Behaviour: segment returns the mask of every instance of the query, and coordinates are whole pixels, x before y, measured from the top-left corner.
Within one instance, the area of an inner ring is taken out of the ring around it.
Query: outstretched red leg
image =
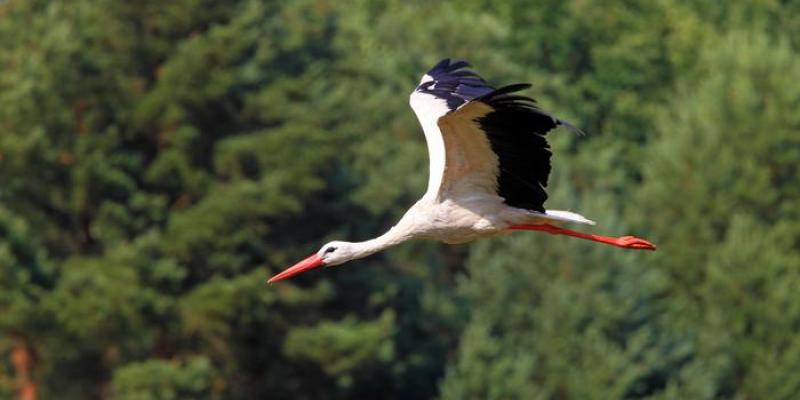
[[[571,236],[594,241],[611,245],[623,248],[649,250],[656,250],[656,246],[650,242],[646,240],[632,236],[611,237],[584,233],[547,224],[519,224],[511,225],[508,229],[516,230],[543,231],[551,234]]]

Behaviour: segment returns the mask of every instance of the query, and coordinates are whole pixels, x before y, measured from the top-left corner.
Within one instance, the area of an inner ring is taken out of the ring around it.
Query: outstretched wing
[[[573,126],[539,109],[534,100],[515,93],[531,85],[517,84],[494,89],[474,72],[463,69],[469,65],[464,62],[452,62],[448,59],[439,63],[426,74],[411,97],[411,104],[425,132],[431,164],[427,196],[438,198],[448,194],[492,193],[504,198],[507,205],[544,213],[543,203],[548,198],[545,190],[550,169],[550,149],[544,135],[560,124],[579,132]]]

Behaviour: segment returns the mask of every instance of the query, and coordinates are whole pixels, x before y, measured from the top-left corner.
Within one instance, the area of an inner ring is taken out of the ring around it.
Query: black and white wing
[[[515,93],[531,86],[527,84],[516,84],[495,89],[475,73],[465,68],[469,66],[466,62],[444,59],[425,74],[409,100],[424,130],[430,156],[430,172],[428,190],[425,196],[440,198],[444,195],[466,195],[477,192],[491,193],[502,197],[509,206],[545,213],[543,202],[547,199],[546,187],[550,169],[550,148],[545,138],[546,133],[560,125],[578,132],[577,128],[539,109],[534,100]]]

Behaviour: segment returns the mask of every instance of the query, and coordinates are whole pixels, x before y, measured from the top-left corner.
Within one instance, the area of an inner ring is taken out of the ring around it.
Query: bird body
[[[547,197],[545,189],[550,169],[550,149],[544,136],[559,125],[581,134],[574,126],[539,109],[534,100],[515,93],[530,86],[526,84],[511,85],[495,89],[469,69],[467,62],[444,59],[425,74],[410,97],[409,102],[423,129],[428,148],[430,165],[427,191],[390,230],[378,237],[362,242],[337,241],[326,244],[316,253],[270,279],[271,283],[317,267],[338,265],[351,260],[364,257],[411,239],[430,239],[452,244],[465,243],[476,239],[510,233],[516,230],[531,230],[578,237],[625,248],[654,250],[655,246],[644,240],[629,236],[617,238],[582,233],[552,225],[565,222],[595,225],[593,221],[573,212],[545,209],[543,204]]]
[[[408,231],[411,238],[438,240],[450,244],[464,243],[477,239],[510,233],[509,229],[512,225],[569,222],[592,224],[594,223],[577,214],[564,211],[549,210],[543,213],[509,207],[504,202],[503,198],[486,194],[474,194],[450,193],[445,197],[434,199],[423,198],[412,206],[396,225],[402,231]]]

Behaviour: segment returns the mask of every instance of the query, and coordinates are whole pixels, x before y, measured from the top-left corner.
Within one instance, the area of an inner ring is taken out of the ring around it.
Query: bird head
[[[339,265],[356,258],[356,254],[354,250],[353,243],[340,241],[334,241],[326,244],[317,252],[308,257],[269,279],[267,283],[270,283],[286,279],[304,272],[323,266],[334,266]]]

